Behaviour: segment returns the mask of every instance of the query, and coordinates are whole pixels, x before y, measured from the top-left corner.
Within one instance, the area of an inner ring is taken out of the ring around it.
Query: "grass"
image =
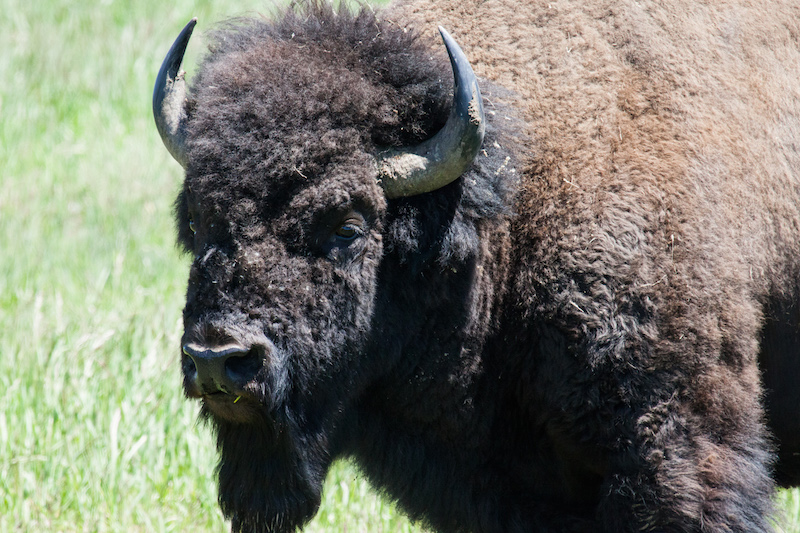
[[[0,217],[0,391],[0,527],[0,531],[127,531],[225,531],[227,527],[217,507],[214,479],[215,452],[209,431],[196,423],[196,405],[182,399],[177,365],[181,309],[188,263],[174,248],[170,203],[179,186],[181,170],[163,148],[151,120],[150,99],[155,71],[174,36],[191,16],[199,16],[201,26],[187,56],[187,65],[194,65],[202,48],[202,29],[226,16],[264,9],[262,1],[138,1],[0,0]],[[419,532],[373,491],[350,464],[337,464],[327,481],[322,508],[309,531]],[[800,495],[788,490],[778,496],[779,507],[787,510],[786,532],[800,532]]]

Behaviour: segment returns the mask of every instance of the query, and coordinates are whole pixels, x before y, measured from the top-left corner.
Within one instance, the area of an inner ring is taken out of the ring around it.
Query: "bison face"
[[[288,202],[268,194],[252,194],[235,179],[227,180],[218,175],[188,173],[185,191],[179,202],[179,224],[183,244],[194,256],[188,284],[182,357],[186,395],[201,399],[208,414],[230,423],[247,423],[268,418],[271,425],[287,416],[287,407],[313,412],[327,409],[353,387],[358,354],[371,320],[376,284],[376,271],[382,252],[380,221],[385,202],[368,161],[337,165],[332,173],[313,178],[297,173]]]
[[[183,244],[193,255],[185,308],[182,364],[186,396],[200,398],[204,416],[212,421],[218,432],[221,453],[220,490],[222,505],[229,513],[246,521],[268,512],[272,519],[294,524],[309,518],[318,506],[322,480],[332,453],[330,444],[345,406],[370,371],[358,357],[373,315],[378,263],[382,254],[381,220],[386,202],[375,178],[375,167],[366,157],[352,157],[315,177],[297,172],[284,178],[283,187],[255,192],[242,185],[242,175],[228,178],[189,167],[184,191],[178,202],[179,231]]]
[[[439,61],[431,61],[430,51],[413,36],[377,21],[368,10],[353,19],[318,5],[320,24],[289,15],[275,28],[259,20],[220,37],[199,72],[189,97],[178,68],[195,21],[186,26],[162,65],[153,98],[157,126],[168,149],[186,169],[186,180],[176,205],[179,241],[194,258],[188,283],[182,347],[182,365],[186,395],[201,400],[203,416],[216,427],[220,452],[220,501],[235,530],[292,531],[314,513],[319,503],[323,477],[347,426],[348,405],[386,368],[386,362],[365,355],[365,346],[374,340],[373,324],[388,199],[428,192],[450,183],[464,172],[479,150],[485,126],[480,95],[474,74],[457,44],[442,30],[456,80],[451,108]]]

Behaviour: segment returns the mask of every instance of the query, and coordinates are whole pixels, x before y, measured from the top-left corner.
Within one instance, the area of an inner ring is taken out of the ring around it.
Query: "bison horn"
[[[447,31],[438,27],[449,56],[454,76],[454,95],[448,119],[443,128],[431,138],[416,146],[385,150],[379,156],[379,178],[387,198],[407,197],[436,190],[452,182],[464,173],[478,154],[485,132],[485,120],[482,101],[476,77],[463,51]]]
[[[197,20],[193,18],[183,29],[168,52],[160,68],[155,84],[153,96],[153,109],[156,125],[163,142],[170,153],[185,169],[187,165],[186,142],[185,128],[187,115],[185,106],[186,92],[184,77],[185,72],[180,70],[185,51]]]

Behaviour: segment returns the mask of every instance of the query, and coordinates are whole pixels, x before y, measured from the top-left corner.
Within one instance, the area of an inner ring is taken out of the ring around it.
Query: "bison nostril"
[[[190,356],[184,359],[182,365],[184,374],[191,377],[195,374],[197,370],[194,361],[191,357],[189,353],[184,349],[184,354]]]
[[[188,357],[184,367],[184,371],[189,379],[201,390],[207,392],[216,392],[220,391],[230,393],[240,390],[255,374],[260,364],[260,359],[254,350],[250,350],[238,345],[231,345],[220,347],[210,347],[193,344],[187,344],[183,346],[183,351]]]
[[[256,374],[262,366],[262,359],[257,353],[255,348],[234,357],[229,357],[225,363],[225,369],[229,376],[236,381],[246,382],[251,380]]]

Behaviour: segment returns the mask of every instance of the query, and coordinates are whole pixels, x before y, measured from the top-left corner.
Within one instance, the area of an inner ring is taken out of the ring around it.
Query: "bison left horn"
[[[379,178],[387,198],[407,197],[436,190],[450,183],[462,175],[469,167],[479,152],[485,132],[485,119],[481,96],[476,77],[464,53],[456,42],[443,27],[439,27],[453,69],[454,81],[453,100],[447,122],[439,132],[429,139],[416,146],[384,150],[378,157]]]
[[[185,143],[186,135],[185,131],[187,114],[185,104],[186,96],[185,73],[180,70],[186,48],[198,19],[193,18],[183,29],[171,47],[161,66],[156,79],[153,96],[153,109],[156,125],[163,142],[172,156],[185,168],[188,160]]]

